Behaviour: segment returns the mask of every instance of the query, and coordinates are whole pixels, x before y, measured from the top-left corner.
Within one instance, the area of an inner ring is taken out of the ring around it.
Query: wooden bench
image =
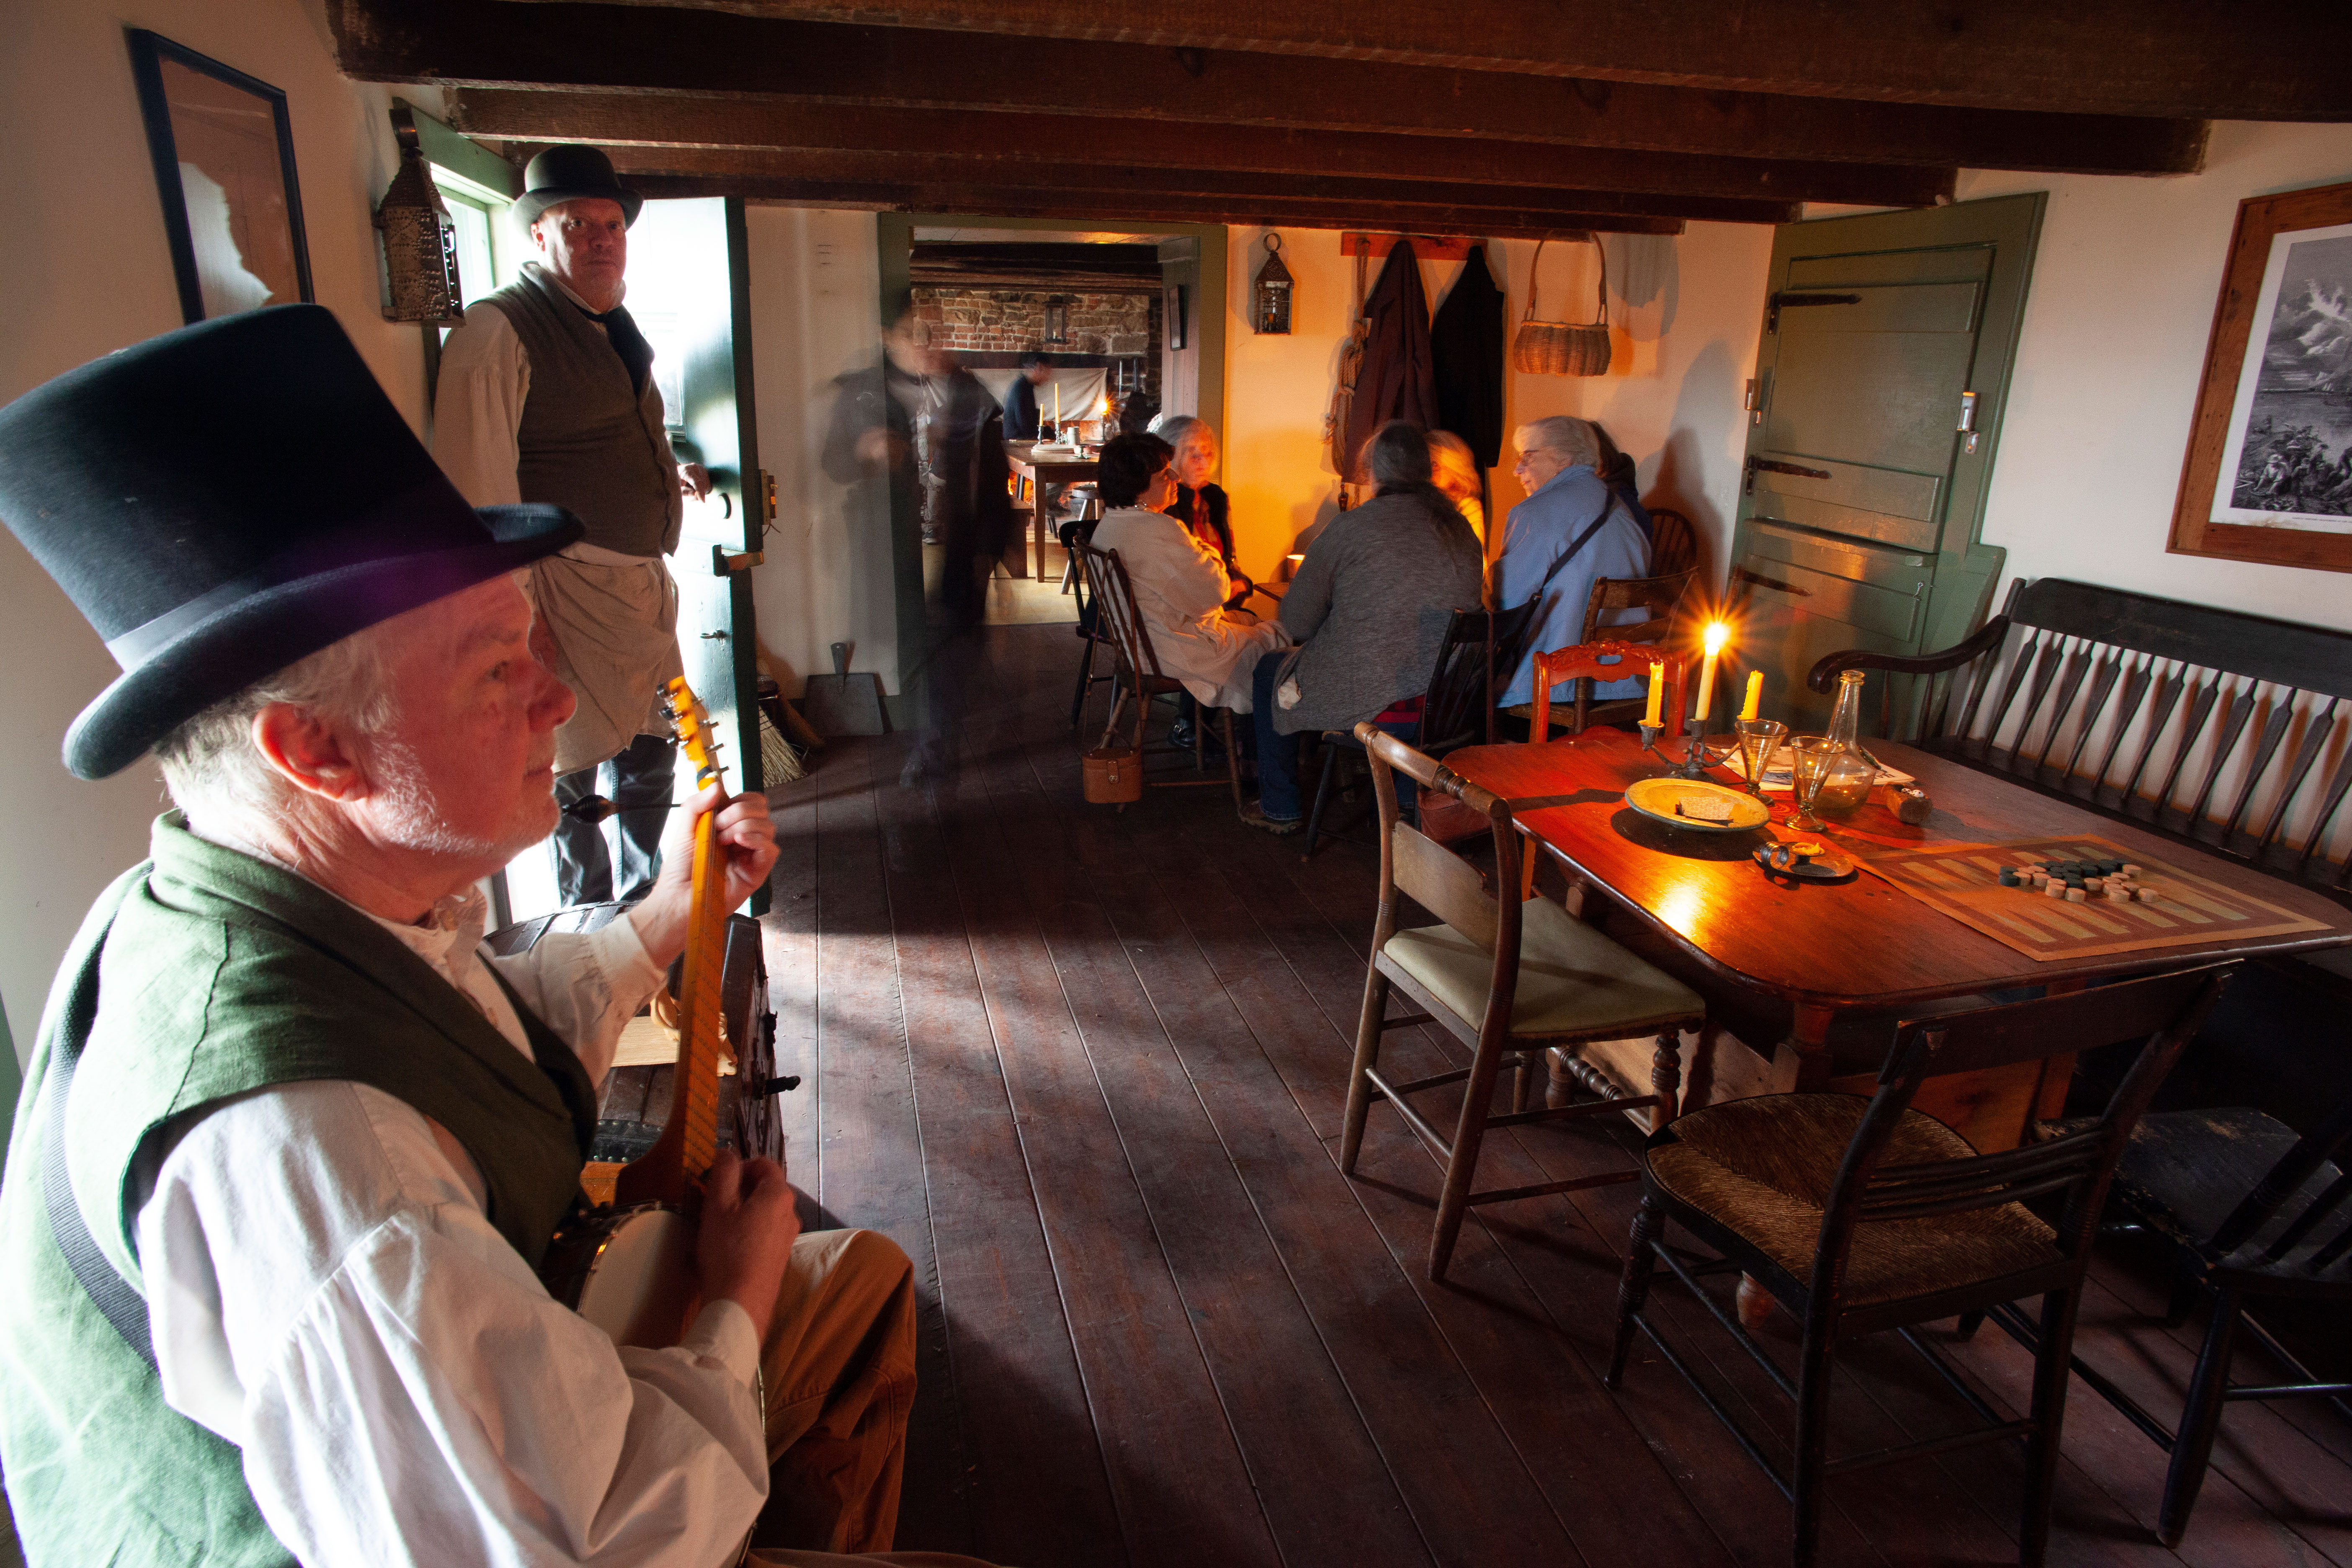
[[[1880,730],[1938,754],[2352,903],[2352,634],[2068,580],[2017,580],[2001,613],[1960,646],[1915,658],[1849,650],[1821,658],[1807,677],[1812,689],[1827,693],[1845,668],[1878,671]],[[2290,961],[2352,994],[2352,955],[2337,949]]]

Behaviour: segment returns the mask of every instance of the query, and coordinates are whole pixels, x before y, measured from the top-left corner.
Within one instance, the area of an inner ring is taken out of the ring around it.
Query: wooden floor
[[[898,781],[909,737],[837,742],[777,799],[783,848],[768,928],[782,1070],[805,1075],[788,1104],[791,1173],[832,1222],[883,1230],[914,1257],[924,1300],[921,1376],[898,1542],[1042,1568],[1068,1564],[1772,1563],[1787,1561],[1786,1504],[1669,1368],[1643,1352],[1615,1396],[1600,1386],[1632,1196],[1622,1186],[1477,1210],[1444,1289],[1423,1279],[1436,1167],[1391,1115],[1376,1108],[1358,1179],[1342,1178],[1334,1159],[1375,876],[1368,849],[1329,845],[1314,860],[1236,824],[1223,788],[1154,791],[1123,814],[1083,805],[1067,709],[1077,647],[1065,627],[991,630],[957,771],[906,787]],[[2352,1430],[2321,1404],[2234,1407],[2180,1560],[2196,1564],[2352,1563]],[[2002,1447],[1832,1482],[1823,1561],[1836,1564],[2011,1563],[2022,1453]],[[2053,1563],[2172,1562],[2150,1534],[2164,1456],[2078,1383],[2068,1414]],[[2165,1417],[2175,1415],[2198,1324],[2168,1332],[2146,1315],[2163,1297],[2152,1274],[2122,1256],[2101,1263],[2082,1348]],[[1970,1417],[1906,1347],[1865,1345],[1841,1376],[1832,1455],[1943,1432]],[[1523,1129],[1490,1137],[1481,1184],[1518,1184],[1624,1161],[1622,1147],[1589,1129]],[[1786,1432],[1785,1411],[1757,1372],[1669,1285],[1661,1313],[1760,1430]],[[2024,1397],[2025,1353],[1992,1330],[1952,1350],[1996,1405]],[[1412,1030],[1390,1036],[1393,1060],[1451,1061],[1452,1042]]]

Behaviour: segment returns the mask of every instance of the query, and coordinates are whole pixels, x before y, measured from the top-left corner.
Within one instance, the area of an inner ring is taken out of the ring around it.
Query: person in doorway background
[[[1003,405],[1003,439],[1033,442],[1039,438],[1041,416],[1036,389],[1053,381],[1052,358],[1043,353],[1030,352],[1020,355],[1018,374],[1009,387]]]
[[[620,865],[617,879],[601,825],[560,815],[551,843],[562,903],[635,902],[654,887],[673,787],[675,749],[660,699],[667,681],[684,673],[676,637],[677,590],[662,559],[677,547],[685,494],[708,495],[710,479],[698,465],[679,466],[668,444],[662,397],[651,372],[654,351],[623,303],[628,234],[644,198],[620,184],[605,154],[592,146],[552,146],[530,161],[514,210],[538,253],[518,281],[476,302],[444,343],[436,401],[434,454],[460,492],[476,507],[522,501],[559,504],[584,521],[586,537],[530,566],[530,589],[549,661],[579,703],[558,736],[556,799],[570,807],[595,794],[600,767],[616,811]]]

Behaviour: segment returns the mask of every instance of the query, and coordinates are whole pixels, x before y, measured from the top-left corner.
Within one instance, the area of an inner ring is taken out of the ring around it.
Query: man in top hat
[[[581,524],[547,503],[471,509],[446,482],[325,309],[289,305],[201,323],[83,366],[0,409],[0,516],[79,606],[124,669],[67,732],[67,765],[97,779],[154,753],[178,807],[155,823],[152,856],[104,892],[70,945],[36,1039],[0,1196],[0,1462],[29,1560],[42,1564],[731,1563],[761,1510],[813,1561],[889,1543],[913,1374],[914,1303],[906,1255],[869,1232],[800,1233],[782,1169],[724,1154],[703,1188],[698,1239],[699,1311],[676,1348],[625,1349],[550,1296],[534,1271],[574,1195],[618,1033],[683,946],[691,894],[683,855],[635,909],[591,935],[549,936],[514,958],[483,950],[480,879],[549,830],[556,737],[575,700],[530,651],[531,608],[514,574],[579,540]],[[747,795],[718,810],[731,904],[762,882],[777,853],[763,801]],[[277,456],[265,480],[236,455],[266,444]],[[714,809],[707,790],[679,820]]]
[[[663,562],[680,538],[683,492],[708,493],[709,478],[699,467],[677,465],[667,439],[661,395],[649,372],[655,353],[623,304],[627,237],[644,198],[619,184],[606,155],[592,146],[553,146],[531,160],[515,212],[538,252],[517,282],[478,301],[445,342],[436,388],[434,453],[458,489],[476,507],[527,501],[561,505],[585,523],[585,537],[532,566],[530,591],[558,674],[580,701],[558,737],[556,799],[567,806],[594,794],[600,764],[608,775],[622,856],[617,884],[600,825],[562,816],[551,841],[559,890],[565,905],[642,899],[653,883],[672,784],[674,750],[656,709],[662,685],[683,670],[676,640],[677,591]]]

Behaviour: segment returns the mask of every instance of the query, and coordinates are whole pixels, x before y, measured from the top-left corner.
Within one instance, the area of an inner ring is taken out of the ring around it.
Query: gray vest
[[[509,321],[527,356],[530,382],[519,432],[519,483],[521,500],[562,505],[583,521],[588,542],[632,555],[655,556],[673,552],[680,535],[682,506],[658,389],[649,374],[641,395],[632,394],[628,371],[601,328],[528,264],[519,281],[487,297]]]

